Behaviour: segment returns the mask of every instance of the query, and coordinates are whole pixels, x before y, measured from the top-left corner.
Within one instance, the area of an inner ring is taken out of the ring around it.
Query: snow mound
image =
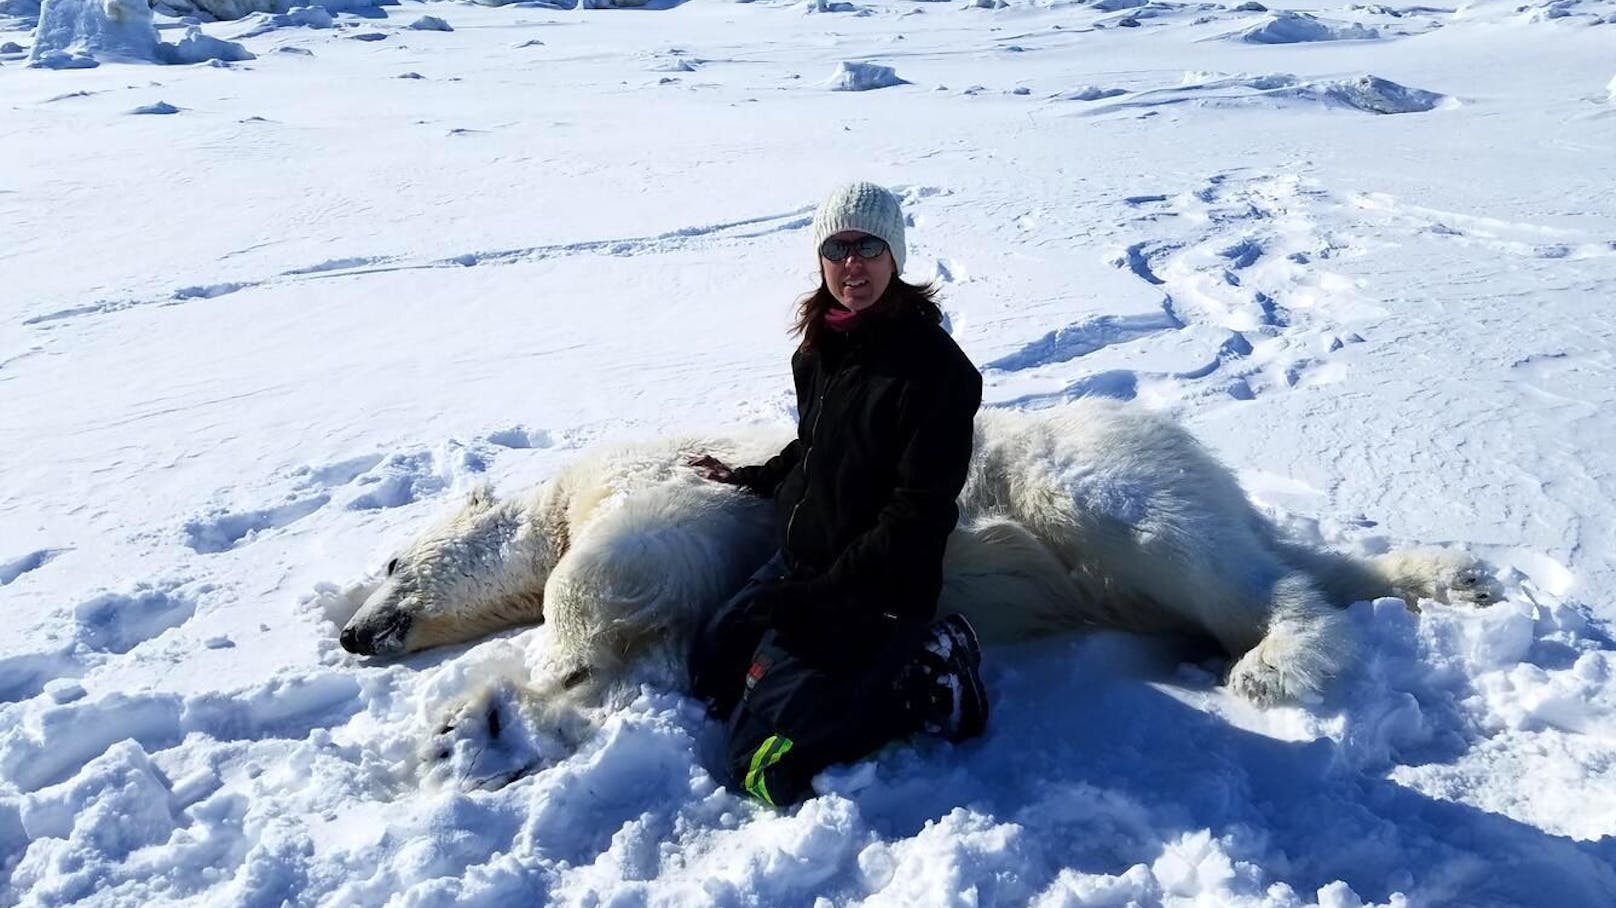
[[[1307,83],[1299,87],[1301,91],[1337,105],[1378,114],[1393,114],[1431,111],[1446,100],[1447,96],[1435,92],[1409,87],[1371,75],[1366,74],[1357,78]]]
[[[1119,96],[1127,93],[1124,89],[1114,88],[1102,88],[1092,85],[1087,85],[1080,88],[1059,94],[1054,97],[1060,100],[1094,101]]]
[[[827,81],[827,87],[836,91],[865,91],[910,83],[898,76],[892,67],[871,63],[843,61]]]
[[[234,36],[240,38],[255,37],[285,27],[306,27],[312,29],[328,29],[334,27],[335,19],[329,10],[323,6],[297,6],[278,14],[256,13],[247,18],[254,20],[248,29]]]
[[[212,61],[236,62],[255,59],[255,55],[250,52],[241,44],[209,36],[195,26],[190,26],[180,41],[175,45],[159,44],[157,48],[158,58],[163,63],[183,65]]]
[[[1378,30],[1357,24],[1323,20],[1308,14],[1288,11],[1275,11],[1259,24],[1235,33],[1234,37],[1243,42],[1259,44],[1282,44],[1346,40],[1365,40],[1379,38]]]
[[[273,16],[292,13],[299,9],[322,9],[328,14],[372,11],[383,6],[396,6],[400,0],[323,0],[310,6],[290,6],[295,0],[153,0],[154,5],[161,11],[179,18],[194,16],[205,19],[210,18],[221,21],[241,20],[258,14]]]
[[[862,17],[872,15],[870,10],[844,0],[804,0],[802,6],[805,13],[848,13]]]
[[[1128,110],[1149,109],[1180,105],[1216,108],[1266,108],[1308,106],[1342,108],[1376,114],[1396,114],[1424,112],[1454,103],[1448,95],[1403,85],[1371,74],[1340,78],[1307,80],[1290,73],[1240,74],[1188,71],[1180,85],[1133,93],[1107,102],[1106,96],[1088,97],[1081,93],[1054,96],[1060,100],[1088,100],[1098,102],[1083,108],[1079,114],[1087,116]]]

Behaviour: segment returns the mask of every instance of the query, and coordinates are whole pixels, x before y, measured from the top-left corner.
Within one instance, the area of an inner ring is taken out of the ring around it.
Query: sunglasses
[[[832,237],[824,240],[819,247],[819,253],[824,259],[834,262],[840,262],[846,260],[850,254],[855,254],[862,259],[868,260],[877,258],[887,251],[889,245],[879,237],[868,236],[853,240],[843,240]]]

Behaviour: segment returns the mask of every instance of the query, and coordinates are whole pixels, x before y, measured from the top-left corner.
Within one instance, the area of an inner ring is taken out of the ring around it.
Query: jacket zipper
[[[794,506],[788,519],[785,536],[785,547],[789,552],[791,533],[797,514],[806,499],[809,488],[808,482],[811,456],[818,434],[818,426],[823,415],[825,401],[831,386],[842,374],[843,369],[839,368],[827,380],[817,399],[815,417],[810,430],[810,440],[803,456],[803,489],[798,501]]]

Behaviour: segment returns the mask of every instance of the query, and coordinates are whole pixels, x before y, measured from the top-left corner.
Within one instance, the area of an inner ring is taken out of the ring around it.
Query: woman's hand
[[[711,455],[704,455],[690,457],[687,461],[687,466],[693,468],[702,477],[709,480],[727,484],[737,484],[731,468]]]

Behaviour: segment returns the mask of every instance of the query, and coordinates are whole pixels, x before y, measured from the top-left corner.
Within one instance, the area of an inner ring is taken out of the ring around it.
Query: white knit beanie
[[[890,248],[895,265],[895,274],[903,271],[906,255],[904,218],[897,198],[885,188],[871,182],[856,182],[839,187],[822,203],[815,215],[812,226],[815,253],[826,238],[847,230],[859,231],[884,240]]]

